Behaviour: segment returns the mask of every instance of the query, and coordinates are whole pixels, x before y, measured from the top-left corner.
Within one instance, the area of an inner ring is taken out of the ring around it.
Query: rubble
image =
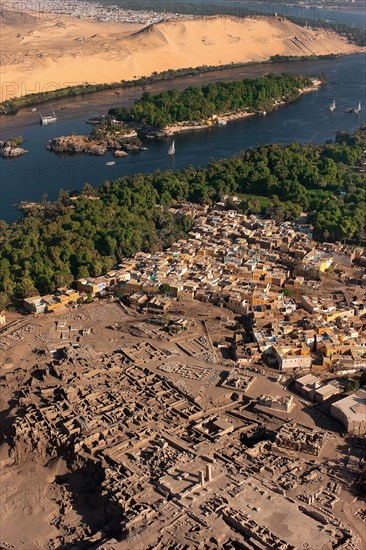
[[[364,337],[363,288],[338,291],[333,280],[317,291],[318,281],[291,279],[286,264],[292,258],[305,258],[313,248],[310,236],[295,224],[276,222],[193,205],[180,208],[200,209],[189,241],[180,241],[164,252],[136,254],[102,277],[78,280],[78,291],[62,289],[54,296],[27,298],[29,315],[2,325],[0,347],[3,351],[0,380],[7,466],[0,475],[1,484],[22,478],[25,468],[46,468],[47,489],[58,488],[58,497],[41,505],[52,509],[49,548],[96,545],[109,550],[158,549],[310,548],[315,550],[362,549],[360,535],[364,526],[364,505],[353,494],[363,457],[362,426],[349,438],[331,410],[344,391],[336,371],[340,358],[350,357],[355,364],[364,361]],[[347,269],[358,258],[345,247],[325,244],[326,252]],[[25,505],[4,494],[6,510],[15,516]],[[19,533],[10,532],[6,523],[4,539],[15,548],[21,547]],[[51,474],[50,464],[63,460],[67,474]],[[127,302],[123,306],[110,295],[116,288],[124,290]],[[346,399],[347,413],[362,396],[356,392]],[[160,284],[170,284],[171,297],[157,294]],[[299,373],[310,357],[312,373]],[[77,300],[90,295],[91,304],[78,304]],[[24,526],[24,544],[31,544]],[[282,292],[291,286],[292,294]]]

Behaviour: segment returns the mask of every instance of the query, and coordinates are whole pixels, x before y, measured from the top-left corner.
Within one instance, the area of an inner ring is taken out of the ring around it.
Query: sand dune
[[[282,18],[272,17],[263,17],[243,19],[212,17],[163,22],[143,27],[137,24],[101,23],[83,21],[33,22],[28,20],[27,25],[17,21],[3,26],[1,41],[2,86],[1,100],[31,92],[63,87],[84,82],[99,83],[127,80],[165,70],[204,65],[221,65],[233,62],[263,61],[276,54],[300,56],[313,54],[322,55],[333,53],[345,54],[355,52],[358,48],[348,43],[345,39],[327,31],[304,29]]]

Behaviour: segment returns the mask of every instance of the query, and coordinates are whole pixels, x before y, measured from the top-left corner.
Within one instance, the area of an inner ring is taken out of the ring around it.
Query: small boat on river
[[[332,103],[329,107],[329,111],[331,112],[335,111],[336,107],[336,103],[335,98]]]
[[[171,145],[168,150],[168,154],[170,155],[174,155],[175,153],[175,141],[174,139]]]
[[[57,117],[52,107],[52,112],[53,114],[49,116],[42,116],[41,112],[40,115],[40,124],[43,125],[47,125],[49,124],[57,121]]]

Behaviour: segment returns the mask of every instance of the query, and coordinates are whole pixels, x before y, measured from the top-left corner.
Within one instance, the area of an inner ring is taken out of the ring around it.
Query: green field
[[[241,193],[237,193],[236,196],[238,196],[241,200],[248,199],[257,200],[259,203],[262,209],[266,209],[269,205],[271,201],[270,197],[262,196],[258,195]]]

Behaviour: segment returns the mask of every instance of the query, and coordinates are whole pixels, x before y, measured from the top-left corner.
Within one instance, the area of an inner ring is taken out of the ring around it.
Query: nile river
[[[166,138],[147,143],[149,151],[118,159],[114,166],[106,166],[106,162],[114,159],[109,153],[103,157],[79,156],[58,156],[45,149],[48,139],[73,132],[89,134],[91,127],[84,122],[93,115],[106,113],[108,107],[120,104],[128,106],[141,95],[141,88],[131,89],[116,96],[112,90],[75,99],[72,103],[64,100],[53,102],[58,118],[57,122],[49,126],[39,126],[37,113],[32,113],[27,109],[12,117],[1,119],[1,138],[23,135],[26,141],[24,146],[31,152],[17,160],[0,160],[1,183],[0,190],[0,218],[10,221],[20,215],[11,205],[22,200],[39,201],[43,193],[47,193],[49,199],[56,199],[59,189],[80,189],[85,182],[98,186],[106,179],[115,179],[123,175],[169,169],[180,169],[190,165],[197,166],[206,164],[212,159],[218,159],[237,154],[244,149],[261,144],[299,142],[321,143],[333,138],[336,130],[354,131],[365,119],[366,102],[365,97],[365,55],[360,54],[337,59],[250,66],[193,77],[186,77],[171,81],[149,85],[145,89],[154,92],[171,87],[185,88],[189,85],[224,79],[232,80],[258,76],[270,72],[299,72],[316,75],[324,71],[327,77],[327,84],[318,91],[305,94],[296,102],[279,108],[265,117],[256,116],[231,122],[224,126],[176,135],[176,153],[173,158],[166,153],[171,139]],[[358,101],[362,102],[363,110],[359,115],[342,113],[343,108],[357,106]],[[327,109],[335,97],[337,104],[337,110],[332,113]],[[49,114],[50,107],[44,106],[40,108],[43,114]],[[68,108],[60,110],[61,105]]]
[[[125,9],[141,9],[165,12],[191,13],[200,16],[210,16],[218,14],[224,17],[232,15],[241,17],[271,16],[275,13],[279,16],[287,17],[291,16],[301,18],[308,21],[309,25],[320,20],[362,28],[366,26],[365,10],[349,3],[346,9],[340,9],[336,1],[310,2],[308,7],[305,3],[297,0],[288,2],[281,0],[250,1],[246,0],[154,0],[154,3],[149,0],[85,0],[92,5],[97,4],[104,6],[115,5]]]

